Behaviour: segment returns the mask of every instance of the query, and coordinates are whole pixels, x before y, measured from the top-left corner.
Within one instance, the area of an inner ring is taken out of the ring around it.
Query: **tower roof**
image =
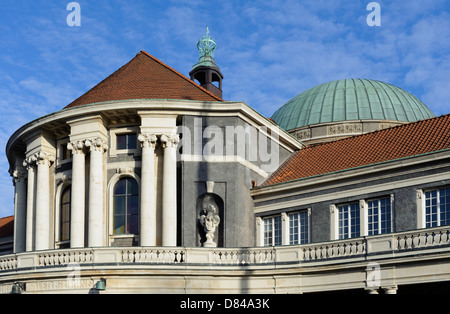
[[[126,100],[133,99],[182,99],[202,101],[222,101],[222,99],[216,96],[180,73],[144,51],[140,51],[133,59],[113,73],[94,87],[65,107],[67,108],[108,101]]]
[[[343,79],[321,84],[298,94],[275,112],[272,118],[280,127],[286,130],[291,130],[305,126],[323,123],[351,120],[387,120],[407,122],[411,122],[433,117],[435,116],[429,108],[413,95],[404,90],[390,84],[374,80],[364,79]]]

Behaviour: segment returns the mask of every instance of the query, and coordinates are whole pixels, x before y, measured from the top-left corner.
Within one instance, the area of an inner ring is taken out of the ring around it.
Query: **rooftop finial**
[[[197,43],[197,47],[200,53],[200,57],[205,57],[207,56],[214,57],[214,49],[215,51],[217,45],[216,44],[209,34],[209,29],[207,26],[206,31],[206,35],[201,38]]]

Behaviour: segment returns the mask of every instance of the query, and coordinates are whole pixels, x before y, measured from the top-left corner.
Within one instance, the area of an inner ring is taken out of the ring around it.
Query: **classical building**
[[[243,102],[222,100],[222,74],[214,59],[215,43],[208,34],[197,43],[201,56],[190,72],[190,79],[143,51],[100,83],[61,110],[30,122],[19,129],[11,136],[6,149],[15,188],[14,216],[0,219],[0,293],[195,293],[299,293],[331,291],[400,292],[442,287],[450,277],[450,115],[437,117],[413,95],[387,83],[364,79],[348,79],[325,83],[299,94],[283,106],[269,120]]]

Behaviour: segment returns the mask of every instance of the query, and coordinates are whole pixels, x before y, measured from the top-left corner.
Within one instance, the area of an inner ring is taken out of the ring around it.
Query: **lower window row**
[[[389,196],[367,200],[360,200],[343,204],[332,205],[331,216],[331,240],[353,238],[362,236],[384,234],[394,232],[394,201],[393,194]],[[261,218],[263,232],[261,236],[260,244],[266,246],[288,245],[310,243],[310,210],[304,210],[292,213],[285,213]],[[424,227],[428,228],[441,226],[450,225],[450,187],[442,188],[424,191],[423,204],[422,206],[423,210]]]

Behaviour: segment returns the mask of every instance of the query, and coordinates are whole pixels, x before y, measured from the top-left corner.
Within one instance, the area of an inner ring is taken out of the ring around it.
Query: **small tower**
[[[193,67],[189,74],[192,80],[197,80],[201,86],[212,93],[217,97],[222,98],[222,82],[223,76],[219,68],[216,64],[214,58],[214,51],[217,45],[214,41],[209,35],[209,30],[207,26],[207,31],[206,35],[201,38],[197,43],[197,47],[199,51],[200,55],[198,62]]]

